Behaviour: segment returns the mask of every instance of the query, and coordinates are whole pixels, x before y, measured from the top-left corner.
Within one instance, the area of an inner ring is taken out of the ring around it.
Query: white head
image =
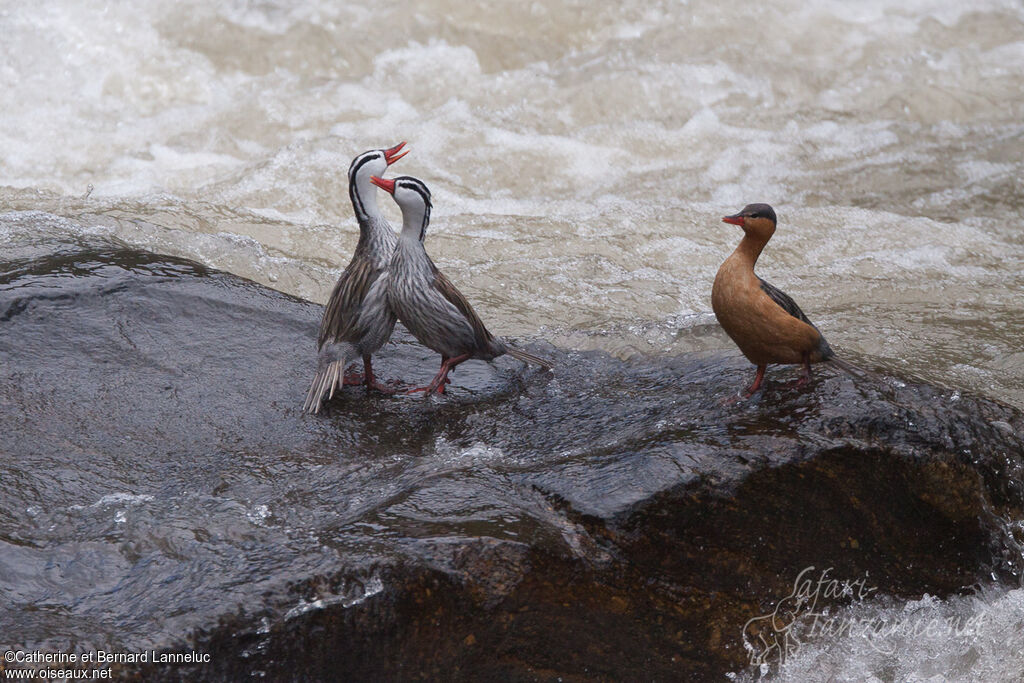
[[[387,180],[377,177],[371,178],[371,182],[390,193],[402,211],[403,219],[402,235],[412,237],[422,242],[429,222],[432,205],[430,191],[421,180],[409,176],[402,176],[391,180]]]
[[[371,183],[371,177],[383,174],[390,165],[409,152],[400,152],[406,143],[402,142],[390,149],[371,150],[358,155],[351,163],[348,173],[350,198],[358,220],[364,221],[379,214],[376,201],[376,193]]]

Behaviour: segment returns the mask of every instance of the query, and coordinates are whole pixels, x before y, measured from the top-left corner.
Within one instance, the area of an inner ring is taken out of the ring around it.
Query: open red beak
[[[733,215],[722,217],[723,222],[732,224],[737,225],[743,227],[744,223],[744,217],[740,214]]]
[[[397,145],[384,151],[386,162],[389,166],[397,161],[407,154],[408,154],[409,150],[401,151],[406,144],[404,140]]]
[[[383,179],[376,176],[371,176],[371,182],[390,194],[394,195],[395,183],[393,180]]]

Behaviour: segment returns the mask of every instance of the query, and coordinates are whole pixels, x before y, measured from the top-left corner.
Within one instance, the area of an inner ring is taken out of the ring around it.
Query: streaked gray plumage
[[[442,355],[442,365],[438,374],[426,389],[428,394],[435,390],[443,394],[448,372],[467,359],[491,360],[506,353],[519,359],[551,369],[550,362],[514,348],[490,333],[465,298],[434,264],[425,250],[423,239],[429,222],[431,209],[430,192],[420,180],[406,176],[390,180],[373,179],[374,183],[391,193],[403,213],[403,225],[389,268],[387,289],[390,307],[410,332],[422,343]]]
[[[376,201],[376,189],[369,179],[384,172],[389,165],[405,154],[398,154],[405,142],[386,150],[372,150],[355,157],[348,172],[350,198],[361,233],[352,260],[337,281],[326,307],[318,335],[318,367],[304,402],[304,411],[318,413],[323,402],[333,396],[335,390],[344,384],[357,384],[362,382],[344,376],[347,363],[362,357],[364,363],[364,381],[368,386],[379,388],[372,373],[371,355],[388,341],[395,325],[395,314],[387,305],[386,274],[397,239],[395,232],[380,213]]]

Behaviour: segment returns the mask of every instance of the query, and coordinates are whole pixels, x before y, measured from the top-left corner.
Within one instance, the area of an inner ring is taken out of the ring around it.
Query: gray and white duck
[[[463,295],[435,265],[427,253],[423,242],[430,219],[432,205],[430,191],[422,181],[407,175],[391,180],[373,176],[372,182],[392,195],[402,212],[403,224],[389,267],[387,291],[390,306],[402,323],[418,341],[441,355],[442,359],[440,370],[429,385],[409,392],[444,393],[449,373],[462,362],[472,359],[490,361],[506,353],[522,361],[532,363],[547,369],[553,368],[550,362],[514,347],[504,340],[491,334]]]
[[[339,278],[328,302],[319,328],[317,370],[306,396],[303,410],[313,413],[319,412],[324,402],[333,397],[335,390],[344,385],[364,385],[383,391],[391,391],[376,381],[372,367],[371,356],[389,340],[395,324],[395,314],[387,304],[387,271],[398,237],[378,208],[375,187],[370,178],[383,174],[389,166],[408,153],[403,142],[388,149],[370,150],[359,155],[352,162],[348,170],[349,195],[360,230],[360,234],[352,259]],[[359,359],[363,359],[364,373],[345,373],[346,365]]]

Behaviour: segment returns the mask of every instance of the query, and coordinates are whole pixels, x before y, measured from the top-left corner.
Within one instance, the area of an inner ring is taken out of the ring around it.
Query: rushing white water
[[[772,1],[753,4],[630,0],[622,3],[395,2],[179,2],[113,3],[77,0],[42,4],[6,3],[0,15],[0,210],[49,211],[136,246],[193,258],[304,297],[323,301],[356,241],[344,174],[353,155],[407,139],[413,152],[391,170],[424,178],[436,197],[428,249],[497,333],[545,336],[558,345],[605,349],[621,355],[732,348],[710,315],[709,292],[715,270],[737,241],[737,231],[718,219],[752,201],[769,201],[780,214],[780,229],[761,262],[761,274],[793,295],[839,351],[861,362],[1024,406],[1024,236],[1019,226],[1024,199],[1024,8],[1018,0]],[[883,679],[926,680],[926,643],[907,642],[891,660],[826,640],[809,646],[852,680],[865,670]],[[961,667],[1000,681],[1017,674],[993,643],[1009,637],[1014,650],[1024,646],[1020,630],[991,632],[989,646],[971,649]],[[993,612],[1019,613],[1019,593],[991,597]]]

